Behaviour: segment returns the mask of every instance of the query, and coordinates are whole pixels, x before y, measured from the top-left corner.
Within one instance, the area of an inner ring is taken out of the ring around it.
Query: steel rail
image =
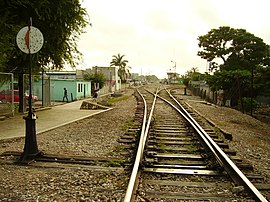
[[[176,99],[167,89],[165,89],[171,98],[178,104],[182,111],[181,111],[171,103],[165,99],[159,96],[157,97],[165,101],[178,111],[193,127],[201,137],[206,143],[207,147],[212,151],[215,157],[220,164],[220,165],[224,167],[227,172],[236,184],[239,185],[244,186],[247,191],[253,196],[256,201],[267,202],[266,198],[260,193],[257,189],[249,180],[239,169],[231,160],[221,149],[205,131],[193,118]]]
[[[142,127],[139,144],[136,156],[135,161],[131,175],[126,193],[125,195],[124,202],[128,202],[136,200],[132,197],[133,193],[134,193],[136,180],[138,176],[139,167],[142,161],[143,153],[147,137],[148,132],[150,127],[150,123],[152,118],[154,108],[156,100],[156,96],[158,92],[158,89],[155,95],[151,110],[149,116],[148,121],[146,126],[147,112],[147,106],[146,101],[142,94],[137,90],[137,91],[142,98],[144,103],[144,115]]]

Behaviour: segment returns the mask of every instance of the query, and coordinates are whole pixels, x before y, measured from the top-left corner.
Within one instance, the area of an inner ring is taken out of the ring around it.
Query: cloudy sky
[[[131,72],[147,75],[154,74],[160,78],[166,78],[166,71],[174,71],[174,63],[176,63],[176,73],[183,74],[193,67],[197,67],[202,73],[206,71],[206,60],[201,59],[197,54],[199,49],[197,37],[205,34],[212,29],[222,26],[229,26],[233,28],[241,28],[263,39],[265,43],[270,44],[270,25],[268,14],[270,11],[270,0],[258,0],[254,1],[248,0],[143,0],[83,0],[82,6],[86,8],[90,17],[92,27],[87,27],[86,32],[81,37],[79,44],[79,50],[83,53],[84,57],[83,64],[79,68],[83,69],[95,66],[109,66],[113,56],[118,54],[125,55],[125,59],[129,61],[128,65],[132,67]]]

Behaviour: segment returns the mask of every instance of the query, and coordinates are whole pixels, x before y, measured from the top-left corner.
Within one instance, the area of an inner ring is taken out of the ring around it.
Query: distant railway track
[[[148,89],[140,88],[138,91],[140,103],[144,103],[144,115],[142,119],[142,125],[140,137],[137,141],[138,147],[134,164],[128,187],[126,192],[124,201],[199,201],[203,200],[218,201],[244,201],[252,199],[256,201],[267,201],[265,197],[261,194],[255,186],[240,170],[237,166],[248,168],[239,162],[237,164],[237,158],[233,161],[235,153],[231,151],[215,131],[209,124],[198,123],[183,106],[167,89]]]

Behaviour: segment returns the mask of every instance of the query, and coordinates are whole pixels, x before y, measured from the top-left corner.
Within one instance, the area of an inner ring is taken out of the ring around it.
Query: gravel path
[[[79,165],[75,167],[58,168],[54,163],[55,168],[50,167],[45,169],[37,167],[27,166],[21,166],[10,164],[6,157],[0,158],[0,201],[119,201],[123,196],[128,182],[127,173],[122,169],[116,169],[111,171],[100,167],[89,169]],[[134,89],[128,89],[126,93],[127,99],[113,104],[113,110],[108,111],[67,125],[39,135],[37,137],[39,150],[46,154],[67,155],[75,155],[91,157],[109,157],[113,155],[115,147],[119,146],[118,140],[125,132],[130,122],[132,122],[137,103],[133,95]],[[24,138],[0,142],[0,154],[6,151],[22,151],[24,144]]]
[[[121,169],[109,170],[102,170],[100,167],[95,170],[90,170],[81,166],[62,168],[52,167],[46,168],[27,166],[19,166],[10,163],[9,158],[12,160],[12,157],[1,157],[0,162],[0,201],[119,201],[123,196],[128,180],[125,170]],[[125,133],[128,125],[132,122],[136,106],[136,100],[133,94],[133,89],[126,89],[128,99],[115,103],[112,110],[94,116],[42,134],[37,137],[39,149],[47,154],[75,155],[97,157],[108,157],[112,156],[115,149],[120,144],[116,141]],[[238,155],[255,166],[256,171],[264,176],[267,182],[269,182],[270,176],[270,126],[240,112],[224,107],[219,107],[191,100],[191,96],[182,96],[185,101],[204,116],[211,120],[219,127],[225,130],[233,135],[233,140],[229,142],[230,148],[236,150]],[[15,139],[7,141],[0,141],[0,154],[6,151],[23,151],[24,139]]]

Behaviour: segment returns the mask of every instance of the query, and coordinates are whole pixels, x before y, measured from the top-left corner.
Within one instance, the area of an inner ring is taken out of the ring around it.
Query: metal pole
[[[44,68],[42,68],[42,107],[44,107]]]
[[[173,74],[174,72],[173,77],[174,83],[176,83],[176,62],[175,61],[171,61],[173,64],[174,62],[173,70],[174,68],[174,71]]]
[[[14,100],[14,77],[12,73],[11,74],[11,81],[12,85],[11,86],[12,90],[11,88],[12,92],[12,115],[13,117],[15,113]]]
[[[22,117],[25,119],[26,123],[26,133],[24,149],[23,153],[19,161],[21,163],[28,163],[30,162],[40,153],[38,149],[36,137],[36,116],[33,112],[32,103],[32,60],[30,42],[30,33],[32,24],[32,20],[30,17],[30,21],[28,27],[28,35],[29,39],[28,43],[29,55],[29,96],[28,100],[29,105],[28,116]]]
[[[254,78],[254,69],[252,64],[251,80],[251,96],[250,111],[252,117],[253,115],[253,86],[254,80],[253,82]]]
[[[30,52],[30,46],[29,47],[29,96],[28,98],[29,110],[28,114],[29,116],[32,115],[33,111],[32,106],[32,56]],[[29,27],[29,34],[30,32],[30,25]],[[29,43],[30,44],[30,40]]]

